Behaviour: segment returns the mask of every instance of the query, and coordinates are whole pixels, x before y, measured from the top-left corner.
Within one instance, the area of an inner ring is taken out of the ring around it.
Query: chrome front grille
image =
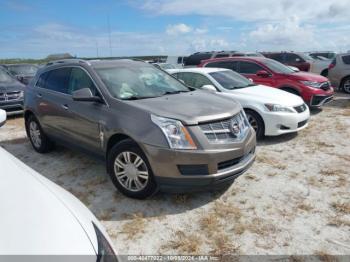
[[[241,140],[245,137],[247,133],[249,128],[249,124],[245,115],[242,111],[240,113],[229,119],[222,120],[213,122],[205,123],[199,125],[200,128],[211,143],[233,142]]]
[[[17,100],[21,98],[21,91],[12,91],[14,92],[0,93],[0,101],[12,101]]]

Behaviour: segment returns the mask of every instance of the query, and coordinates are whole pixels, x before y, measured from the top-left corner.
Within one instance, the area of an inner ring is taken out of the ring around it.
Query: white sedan
[[[253,84],[250,80],[231,70],[219,68],[190,68],[186,69],[177,69],[167,70],[167,72],[186,84],[188,87],[205,89],[231,97],[241,103],[246,113],[248,119],[251,125],[255,130],[258,138],[265,136],[275,136],[288,133],[295,132],[307,127],[310,114],[308,107],[299,96],[277,89],[261,85]]]
[[[36,172],[0,147],[0,164],[1,168],[0,177],[0,255],[35,255],[34,260],[47,261],[47,255],[55,255],[55,261],[118,261],[105,230],[96,218],[80,201],[71,194]],[[0,109],[0,127],[6,122],[6,113]]]

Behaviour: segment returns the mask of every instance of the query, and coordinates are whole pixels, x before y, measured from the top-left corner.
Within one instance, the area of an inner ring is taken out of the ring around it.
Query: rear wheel
[[[257,139],[261,139],[264,136],[265,130],[264,122],[262,118],[259,114],[254,111],[247,109],[245,109],[245,112],[249,123],[253,128],[255,130]]]
[[[350,93],[350,77],[346,77],[342,82],[341,87],[342,90],[347,93]]]
[[[46,153],[52,150],[52,149],[54,145],[52,141],[51,141],[43,131],[37,119],[32,115],[26,119],[25,123],[27,135],[33,147],[37,152],[42,153]]]
[[[118,143],[110,150],[107,163],[109,174],[113,183],[119,191],[120,191],[125,195],[132,198],[140,199],[144,199],[154,194],[157,190],[157,188],[153,173],[149,163],[145,155],[139,146],[134,141],[127,139]]]

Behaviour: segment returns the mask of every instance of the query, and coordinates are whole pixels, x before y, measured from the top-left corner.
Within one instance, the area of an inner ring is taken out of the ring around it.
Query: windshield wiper
[[[162,95],[169,95],[183,93],[188,92],[190,91],[182,90],[181,91],[179,90],[175,91],[168,91],[163,93]]]
[[[131,97],[121,98],[123,100],[138,100],[152,98],[159,97],[157,96],[129,96]]]

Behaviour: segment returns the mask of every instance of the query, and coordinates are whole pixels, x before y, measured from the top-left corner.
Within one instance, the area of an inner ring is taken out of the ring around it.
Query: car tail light
[[[330,63],[328,69],[330,70],[334,68],[335,66],[335,65],[332,61],[331,65]]]

